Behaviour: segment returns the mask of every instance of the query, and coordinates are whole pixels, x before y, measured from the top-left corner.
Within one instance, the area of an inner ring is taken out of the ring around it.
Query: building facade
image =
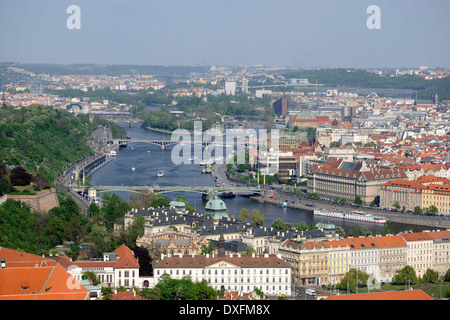
[[[188,276],[195,282],[206,280],[210,286],[217,290],[223,289],[237,291],[250,292],[257,288],[261,290],[268,295],[291,295],[291,266],[277,255],[271,255],[267,254],[261,255],[254,254],[250,255],[210,255],[171,255],[162,257],[160,261],[154,266],[154,274],[155,282],[157,284],[162,275],[166,274],[175,279],[179,279]]]

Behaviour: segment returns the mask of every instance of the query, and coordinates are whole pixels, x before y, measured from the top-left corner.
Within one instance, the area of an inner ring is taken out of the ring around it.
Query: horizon
[[[3,48],[0,53],[0,61],[12,61],[23,64],[48,64],[71,65],[85,64],[102,65],[211,66],[257,65],[309,69],[338,68],[361,69],[395,69],[416,68],[421,66],[450,68],[450,44],[447,40],[450,22],[446,15],[450,8],[450,2],[445,0],[400,0],[393,2],[386,0],[320,0],[252,0],[238,1],[198,0],[188,3],[184,1],[100,0],[94,2],[85,0],[39,1],[26,0],[22,1],[3,0],[0,15],[0,28],[3,32]],[[380,14],[374,18],[369,8],[373,5],[379,6]],[[80,12],[74,17],[75,11],[68,10],[75,4]],[[378,30],[374,21],[380,25]]]

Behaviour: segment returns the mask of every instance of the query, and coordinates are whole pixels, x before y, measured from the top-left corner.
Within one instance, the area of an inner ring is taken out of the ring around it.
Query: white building
[[[123,286],[128,289],[136,286],[140,287],[141,283],[139,276],[139,265],[138,261],[134,256],[133,252],[127,246],[123,245],[111,253],[105,253],[104,256],[103,261],[76,261],[71,263],[67,270],[77,281],[81,281],[83,274],[88,271],[93,272],[100,281],[102,286],[115,288]]]
[[[379,268],[379,248],[375,241],[373,237],[361,237],[355,238],[349,237],[344,240],[350,248],[350,252],[348,265],[349,269],[353,268],[364,272],[375,277],[377,283],[380,277]]]
[[[224,255],[219,253],[219,255],[173,255],[163,256],[161,260],[154,267],[154,282],[157,283],[163,274],[167,274],[174,279],[181,279],[189,275],[193,282],[200,282],[205,279],[210,286],[217,290],[223,289],[230,290],[236,290],[246,292],[250,292],[257,288],[261,290],[267,295],[291,295],[291,265],[283,260],[277,255],[268,255],[270,254],[258,255],[254,254],[250,255]]]
[[[236,84],[235,81],[231,81],[227,80],[225,82],[225,88],[224,88],[226,96],[227,95],[235,95],[236,88]]]

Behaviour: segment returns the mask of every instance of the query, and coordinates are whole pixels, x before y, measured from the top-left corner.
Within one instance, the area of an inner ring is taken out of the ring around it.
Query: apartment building
[[[443,276],[450,267],[450,231],[427,231],[415,233],[405,233],[394,235],[354,238],[350,237],[337,240],[313,241],[301,241],[293,239],[287,239],[279,247],[278,251],[283,259],[292,266],[293,283],[302,285],[313,284],[332,284],[339,283],[344,275],[352,268],[365,272],[372,276],[376,282],[391,282],[396,273],[407,265],[414,268],[418,277],[422,277],[428,268],[438,271],[439,275]]]
[[[397,271],[401,269],[406,265],[407,257],[407,245],[405,241],[401,236],[397,235],[393,235],[389,236],[377,236],[373,238],[378,248],[379,278],[378,276],[379,281],[391,282]]]
[[[446,213],[450,213],[450,185],[441,185],[432,184],[425,186],[422,190],[422,208],[428,208],[433,205],[438,208],[438,212]]]
[[[344,276],[349,270],[349,252],[350,248],[343,239],[330,241],[326,243],[329,249],[328,256],[329,269],[328,272],[328,284],[335,284],[339,283]]]
[[[406,241],[407,247],[407,255],[406,264],[412,267],[416,272],[417,277],[422,277],[425,273],[428,268],[433,269],[433,239],[428,232],[418,232],[414,233],[403,233],[399,235]]]
[[[279,249],[278,249],[282,259],[292,266],[292,274],[294,283],[299,285],[318,284],[328,283],[328,250],[324,242],[309,241],[304,243],[298,240],[288,239],[280,245]]]
[[[337,284],[349,269],[348,260],[349,262],[349,248],[344,240],[312,241],[305,242],[293,239],[288,239],[280,245],[278,250],[282,258],[292,266],[292,274],[295,284],[305,285],[312,284]]]
[[[356,269],[364,272],[370,275],[373,275],[378,281],[379,277],[379,248],[375,241],[373,237],[362,237],[354,238],[350,237],[344,239],[347,244],[350,248],[349,260],[348,264],[350,269]]]
[[[443,231],[431,231],[427,233],[433,240],[433,247],[432,262],[433,270],[438,272],[440,277],[443,277],[446,273],[450,266],[450,230],[445,230]]]
[[[389,181],[380,187],[380,208],[385,208],[389,209],[394,208],[394,204],[399,204],[400,208],[404,208],[407,210],[413,211],[416,206],[422,206],[422,191],[423,185],[417,181],[413,181],[401,179]]]
[[[401,209],[402,208],[413,211],[416,206],[426,210],[432,206],[437,207],[439,213],[450,213],[450,180],[446,178],[438,177],[430,175],[424,175],[426,176],[421,176],[414,181],[402,179],[395,180],[387,182],[380,187],[380,208],[393,208],[395,203],[399,204]]]

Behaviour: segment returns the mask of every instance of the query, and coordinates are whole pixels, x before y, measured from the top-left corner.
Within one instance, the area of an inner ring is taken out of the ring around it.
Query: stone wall
[[[41,191],[36,195],[7,195],[7,198],[10,199],[27,203],[31,206],[32,210],[39,212],[48,213],[49,210],[55,207],[59,207],[59,203],[55,189],[51,189],[49,190],[45,190]]]

